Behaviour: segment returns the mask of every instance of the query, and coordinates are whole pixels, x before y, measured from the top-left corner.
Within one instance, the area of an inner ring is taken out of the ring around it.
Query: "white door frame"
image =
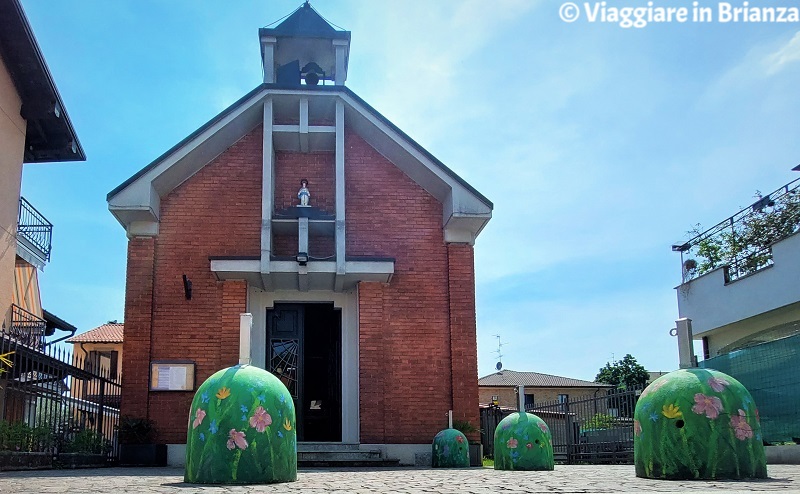
[[[342,392],[342,443],[359,444],[359,341],[358,318],[358,295],[357,288],[346,292],[323,291],[276,291],[268,292],[252,286],[248,286],[248,310],[253,316],[253,326],[251,346],[251,357],[252,365],[266,369],[266,310],[273,308],[276,303],[301,303],[332,302],[337,309],[341,309],[342,325],[342,354],[341,358]]]

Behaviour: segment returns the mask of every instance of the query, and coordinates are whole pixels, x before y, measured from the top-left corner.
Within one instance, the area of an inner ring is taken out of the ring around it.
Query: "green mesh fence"
[[[740,381],[751,393],[759,410],[764,440],[769,443],[788,442],[800,439],[800,357],[800,335],[796,335],[761,344],[702,361],[699,367],[715,369],[730,375]]]

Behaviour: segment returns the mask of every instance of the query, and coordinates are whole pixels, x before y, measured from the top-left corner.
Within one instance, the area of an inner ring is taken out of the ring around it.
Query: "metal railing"
[[[535,414],[547,423],[551,430],[555,457],[569,464],[584,463],[633,463],[633,416],[636,404],[643,389],[636,388],[628,390],[613,389],[601,390],[595,395],[591,395],[539,403],[525,408],[529,412]]]
[[[547,423],[552,435],[555,462],[570,464],[585,463],[593,464],[606,463],[633,463],[633,444],[634,438],[633,419],[636,403],[642,392],[642,387],[628,390],[612,389],[601,389],[591,395],[576,397],[565,395],[560,400],[540,402],[525,406],[526,411],[534,414]],[[493,457],[494,449],[493,438],[498,423],[507,415],[516,411],[507,407],[481,406],[481,438],[486,456]]]
[[[25,239],[36,248],[42,252],[45,262],[50,260],[52,234],[53,225],[23,197],[20,197],[18,219],[17,233],[18,237]]]
[[[4,368],[2,396],[0,403],[0,452],[23,453],[21,461],[39,454],[48,461],[50,467],[102,466],[114,463],[118,457],[117,426],[119,422],[119,408],[121,393],[120,380],[106,367],[98,367],[79,355],[73,355],[69,350],[56,346],[50,346],[41,351],[36,351],[0,333],[0,354],[7,354],[12,366]]]
[[[716,225],[702,232],[692,231],[695,235],[685,243],[673,245],[672,249],[681,253],[682,284],[696,277],[717,268],[725,268],[725,281],[730,282],[756,272],[773,264],[772,255],[772,244],[798,232],[800,228],[800,179],[796,179],[770,194],[760,196],[756,202]]]
[[[14,340],[26,346],[40,351],[44,346],[46,329],[46,321],[32,313],[13,303],[11,309],[11,323],[4,331]]]

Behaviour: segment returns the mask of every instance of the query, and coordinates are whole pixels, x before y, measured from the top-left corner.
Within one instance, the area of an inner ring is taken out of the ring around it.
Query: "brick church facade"
[[[479,425],[473,242],[491,216],[492,204],[345,86],[351,33],[334,29],[306,3],[273,29],[260,29],[265,82],[108,194],[109,209],[125,228],[128,236],[122,414],[153,419],[162,441],[179,453],[186,440],[186,426],[193,390],[154,390],[151,363],[192,363],[197,385],[217,370],[239,362],[241,314],[252,314],[249,360],[279,376],[293,394],[298,412],[298,441],[354,444],[380,448],[385,455],[411,462],[415,453],[429,452],[432,437],[447,425],[446,412],[453,409],[455,419]],[[302,206],[297,194],[304,179],[311,194],[307,206]]]

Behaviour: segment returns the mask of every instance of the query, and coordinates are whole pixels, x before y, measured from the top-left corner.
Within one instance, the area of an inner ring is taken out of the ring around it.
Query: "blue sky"
[[[418,1],[316,0],[311,4],[330,21],[353,32],[347,85],[495,203],[494,217],[476,243],[479,375],[493,371],[498,334],[502,336],[505,368],[542,372],[591,380],[606,362],[630,352],[651,371],[677,368],[677,342],[667,334],[678,314],[674,288],[680,281],[679,258],[669,247],[697,223],[709,227],[752,202],[755,191],[769,192],[800,176],[789,170],[800,162],[800,23],[666,23],[626,30],[617,24],[561,21],[558,1]],[[83,163],[25,165],[22,193],[55,224],[52,260],[40,277],[43,306],[85,331],[112,319],[123,320],[126,249],[125,232],[107,210],[105,194],[261,82],[257,29],[290,13],[301,1],[193,1],[21,0],[89,160]],[[792,5],[788,0],[749,2],[754,5]],[[641,0],[612,2],[607,5],[647,6]],[[662,1],[654,5],[688,6],[690,1]],[[700,1],[715,9],[722,2]]]

